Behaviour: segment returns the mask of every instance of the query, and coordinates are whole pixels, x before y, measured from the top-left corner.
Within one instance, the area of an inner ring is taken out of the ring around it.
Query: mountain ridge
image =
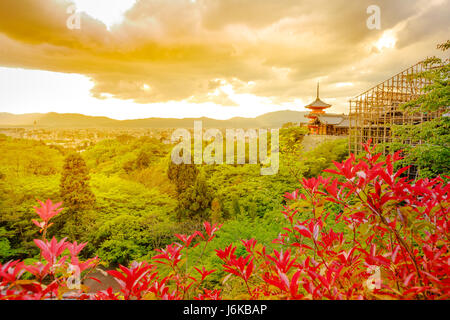
[[[301,123],[305,123],[309,120],[303,116],[310,112],[304,111],[281,110],[264,114],[254,118],[235,117],[225,120],[220,120],[206,117],[192,118],[146,118],[126,120],[119,120],[110,118],[103,116],[91,116],[75,113],[55,113],[57,112],[41,113],[15,114],[4,112],[0,112],[0,127],[10,127],[29,128],[31,127],[42,128],[122,128],[126,129],[157,128],[176,128],[183,127],[188,128],[193,127],[194,121],[202,121],[204,128],[278,128],[288,122]]]

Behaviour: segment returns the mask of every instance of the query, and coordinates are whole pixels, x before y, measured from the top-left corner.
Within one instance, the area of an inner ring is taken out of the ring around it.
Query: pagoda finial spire
[[[320,83],[318,80],[317,85],[317,99],[319,99],[319,93]]]

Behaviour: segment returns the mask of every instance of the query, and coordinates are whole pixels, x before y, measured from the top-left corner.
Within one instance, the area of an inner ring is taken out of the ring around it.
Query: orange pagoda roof
[[[304,107],[310,109],[315,110],[319,109],[320,110],[326,109],[330,107],[331,107],[331,105],[324,102],[319,98],[319,82],[317,85],[317,97],[315,101]]]

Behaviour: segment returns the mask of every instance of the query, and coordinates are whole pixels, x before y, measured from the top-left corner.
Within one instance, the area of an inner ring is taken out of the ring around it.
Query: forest
[[[283,207],[283,194],[296,188],[298,181],[296,177],[312,177],[332,165],[332,161],[342,161],[348,154],[347,139],[323,143],[309,152],[302,154],[303,161],[293,164],[289,159],[301,153],[301,143],[306,130],[299,127],[282,128],[280,134],[282,153],[279,175],[273,176],[260,176],[260,165],[183,165],[179,168],[171,163],[170,155],[173,145],[162,143],[156,139],[120,136],[112,140],[104,140],[80,154],[70,150],[49,146],[38,141],[0,137],[0,148],[3,156],[0,160],[1,184],[0,206],[2,210],[0,229],[0,258],[3,263],[11,259],[27,259],[31,261],[39,257],[39,250],[34,245],[33,240],[36,236],[36,229],[28,223],[36,216],[32,207],[36,205],[36,199],[51,199],[55,202],[63,202],[65,210],[52,222],[56,225],[49,230],[49,236],[66,237],[81,242],[89,242],[83,253],[86,257],[97,254],[108,267],[150,257],[153,251],[174,241],[174,234],[191,232],[207,220],[224,224],[222,233],[223,241],[234,239],[240,234],[257,235],[260,241],[268,242],[281,231],[282,227],[275,218]]]
[[[90,145],[83,152],[46,144],[46,142],[0,136],[0,299],[59,299],[64,298],[105,300],[132,299],[352,299],[450,299],[449,230],[449,162],[450,122],[447,111],[419,128],[400,126],[393,129],[397,139],[388,146],[392,152],[384,155],[370,139],[364,145],[365,154],[349,154],[349,141],[345,138],[326,141],[307,151],[302,146],[307,130],[290,122],[280,129],[280,166],[277,175],[265,176],[260,174],[260,164],[209,165],[175,164],[170,159],[172,145],[153,138],[122,135]],[[427,94],[404,106],[405,112],[427,112],[440,110],[450,104],[448,64],[420,76],[433,78],[433,84],[427,88]],[[86,280],[101,281],[90,275],[100,268],[117,281],[118,289],[110,287],[93,292],[86,284]],[[417,167],[419,175],[413,179],[405,174],[410,166]],[[74,271],[79,277],[78,286],[72,287]],[[421,143],[404,145],[406,139]]]

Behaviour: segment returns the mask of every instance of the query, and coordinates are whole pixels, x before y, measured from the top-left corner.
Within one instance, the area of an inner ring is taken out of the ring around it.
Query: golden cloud
[[[385,31],[405,22],[411,30],[415,23],[432,30],[419,29],[421,36],[416,39],[407,30],[400,30],[397,35],[404,51],[395,50],[384,56],[371,50],[370,45],[380,37],[383,31],[371,31],[366,26],[366,8],[374,2],[364,0],[350,3],[345,0],[324,1],[278,0],[140,0],[125,15],[124,22],[108,30],[105,25],[86,14],[81,15],[81,30],[71,30],[65,25],[69,15],[66,10],[72,3],[67,0],[1,0],[0,5],[0,65],[87,75],[95,83],[91,93],[99,99],[109,95],[121,99],[131,99],[139,103],[146,103],[187,100],[193,102],[210,102],[231,106],[235,104],[221,88],[221,83],[231,84],[235,93],[247,93],[272,99],[276,103],[283,103],[314,94],[315,79],[323,77],[329,85],[329,94],[341,98],[383,76],[393,73],[392,66],[405,61],[407,54],[412,63],[424,57],[414,45],[422,48],[435,46],[437,39],[444,40],[450,26],[442,13],[449,12],[449,1],[414,1],[392,0],[376,1],[382,10],[382,26]],[[392,68],[381,74],[378,69],[368,73],[361,72],[374,62]],[[355,86],[340,88],[330,85],[339,82],[353,82]],[[422,35],[430,31],[428,38]]]

